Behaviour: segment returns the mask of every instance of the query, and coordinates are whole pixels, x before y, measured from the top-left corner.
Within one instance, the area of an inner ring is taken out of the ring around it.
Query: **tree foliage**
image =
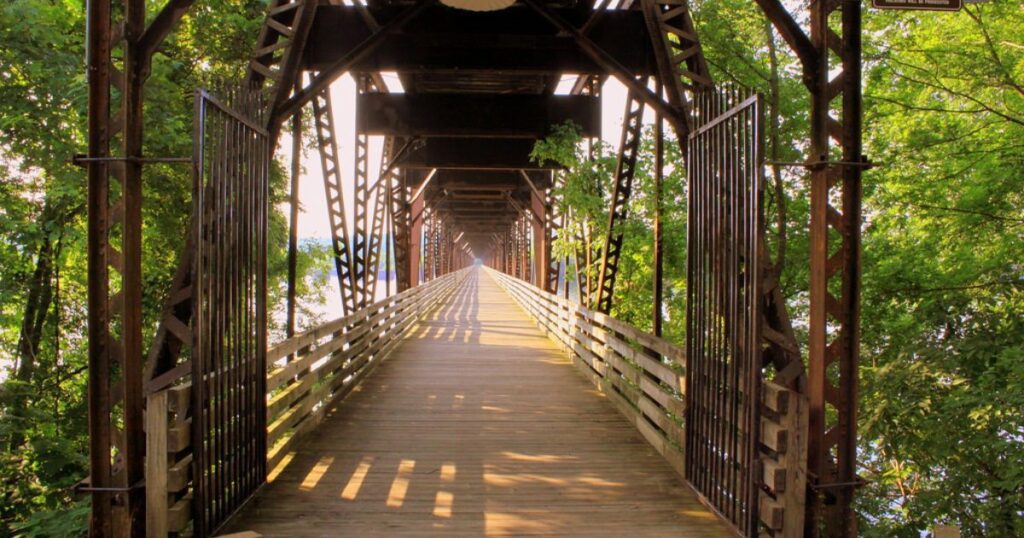
[[[89,504],[72,494],[71,487],[88,475],[86,372],[85,173],[70,162],[73,155],[85,152],[86,92],[84,64],[84,3],[79,0],[16,0],[0,5],[0,268],[0,463],[0,535],[68,536],[83,532]],[[157,53],[146,86],[144,154],[165,157],[188,156],[192,152],[193,89],[240,76],[267,7],[261,0],[199,2]],[[175,164],[149,164],[144,174],[143,242],[144,334],[148,345],[183,244],[191,206],[191,169]],[[270,289],[273,308],[283,295],[285,219],[275,211],[271,218]],[[324,275],[328,253],[323,245],[305,244],[299,260],[301,274]],[[314,280],[300,282],[299,292],[307,303],[319,300],[322,286]],[[280,166],[273,169],[272,198],[276,202],[286,197]],[[151,1],[151,16],[163,4]]]

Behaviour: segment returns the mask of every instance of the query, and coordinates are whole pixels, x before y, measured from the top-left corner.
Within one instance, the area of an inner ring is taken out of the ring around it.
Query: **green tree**
[[[72,156],[85,150],[84,4],[78,0],[17,0],[0,5],[0,267],[0,444],[0,535],[68,535],[83,530],[88,507],[72,496],[71,487],[87,475],[86,351],[85,194],[84,171],[70,163]],[[156,156],[190,156],[194,88],[240,77],[266,10],[265,0],[199,2],[155,56],[146,89],[144,154]],[[154,327],[183,245],[181,230],[188,226],[192,184],[190,168],[175,164],[153,164],[145,168],[143,222],[144,327]],[[327,248],[312,243],[304,245],[299,259],[302,275],[318,275],[319,281],[301,279],[299,293],[307,304],[323,299],[320,290],[328,258]],[[274,210],[271,217],[270,285],[272,308],[283,296],[285,218]],[[274,166],[272,176],[272,205],[285,199],[283,168]],[[161,4],[152,2],[153,14]]]

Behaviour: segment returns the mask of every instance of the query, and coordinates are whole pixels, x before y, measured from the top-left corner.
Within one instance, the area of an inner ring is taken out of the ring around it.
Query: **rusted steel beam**
[[[818,60],[814,45],[780,0],[755,0],[766,16],[799,59],[805,74],[813,73],[817,68]]]
[[[282,118],[287,117],[313,99],[315,95],[327,87],[336,79],[353,68],[360,61],[374,52],[392,32],[396,31],[419,15],[437,0],[423,0],[407,8],[368,37],[344,55],[323,68],[303,89],[295,93],[279,106],[275,107],[271,117],[276,118]]]
[[[671,106],[683,112],[687,120],[684,126],[687,130],[679,130],[680,125],[676,125],[677,133],[681,147],[685,147],[685,138],[692,122],[690,101],[698,88],[711,88],[713,84],[710,71],[704,58],[703,51],[686,2],[679,2],[675,0],[641,0],[641,6],[657,61],[659,73],[658,79]]]
[[[600,102],[597,98],[585,96],[545,95],[465,94],[395,94],[371,93],[357,97],[356,122],[358,130],[373,135],[410,136],[453,136],[542,138],[548,135],[552,126],[570,121],[582,128],[582,136],[600,136],[601,120]]]
[[[614,297],[614,288],[622,248],[623,232],[621,228],[628,216],[628,206],[632,192],[642,130],[643,103],[631,91],[627,98],[613,187],[605,244],[602,254],[595,297],[597,310],[606,314],[610,312]]]
[[[371,301],[368,294],[368,285],[369,269],[367,265],[369,254],[370,239],[369,222],[369,136],[357,130],[355,138],[354,180],[353,185],[353,222],[351,250],[354,301],[357,309],[368,305]],[[357,77],[358,92],[370,91],[373,85],[367,76]]]
[[[270,98],[269,105],[271,112],[266,119],[266,127],[275,140],[281,123],[298,112],[298,108],[281,115],[275,114],[292,93],[297,82],[301,82],[300,67],[308,35],[316,15],[317,7],[315,3],[303,0],[273,0],[269,6],[266,18],[258,39],[258,45],[250,62],[246,80],[250,87],[263,87],[269,79],[268,92]]]
[[[853,499],[857,482],[856,465],[860,297],[860,250],[862,146],[861,46],[861,6],[858,0],[843,0],[838,2],[815,2],[811,4],[811,39],[817,58],[816,69],[807,75],[811,94],[811,160],[820,163],[811,167],[810,278],[808,365],[809,429],[808,467],[813,494],[808,505],[808,530],[822,524],[828,536],[857,536]],[[832,145],[839,146],[843,164],[830,162]],[[830,86],[835,79],[842,82],[837,96]],[[838,122],[830,114],[837,101],[840,112]],[[829,66],[831,53],[838,55],[839,65]],[[841,20],[837,28],[831,23],[837,11]],[[838,238],[838,248],[833,246],[832,234]],[[838,198],[841,205],[836,208],[831,201]],[[838,298],[829,290],[840,289]],[[841,71],[830,79],[832,70]]]
[[[560,30],[574,37],[579,46],[597,63],[608,73],[614,76],[634,94],[636,98],[660,113],[670,122],[678,133],[688,133],[688,119],[684,110],[674,107],[652,91],[643,82],[647,77],[638,78],[634,75],[605,50],[592,40],[579,29],[537,0],[522,0],[524,4],[528,5],[540,14]]]
[[[424,226],[424,222],[422,218],[413,218],[417,215],[421,215],[425,210],[425,199],[421,196],[413,199],[410,210],[410,233],[408,239],[408,255],[410,286],[411,287],[421,284],[421,262]]]
[[[329,90],[325,90],[316,96],[313,102],[313,114],[325,191],[337,277],[344,313],[347,314],[356,311],[355,282],[351,239],[348,232],[347,213],[337,136],[334,125],[332,101]]]
[[[572,37],[551,32],[547,22],[525,6],[515,6],[493,14],[468,13],[439,6],[427,10],[417,18],[417,23],[387,37],[374,53],[363,58],[352,66],[353,72],[392,71],[411,74],[431,72],[476,73],[491,72],[514,73],[520,75],[570,73],[598,74],[607,71],[579,47]],[[321,6],[309,39],[304,66],[310,71],[324,70],[373,34],[375,28],[367,24],[356,7],[339,5]],[[600,21],[585,34],[634,76],[653,76],[656,72],[656,64],[649,46],[643,15],[636,10],[608,10]],[[385,24],[397,16],[400,8],[383,7],[375,10]],[[583,18],[569,10],[556,7],[555,13],[579,25]]]
[[[380,260],[384,258],[386,266],[388,260],[387,253],[381,251],[386,249],[389,241],[385,236],[390,198],[399,179],[399,171],[395,165],[395,158],[407,151],[413,140],[402,141],[401,145],[392,137],[387,137],[382,150],[381,170],[373,190],[374,204],[374,210],[368,249],[368,269],[371,273],[368,277],[369,302],[374,302],[376,298]]]
[[[121,348],[120,353],[120,378],[123,420],[121,431],[120,446],[122,468],[117,484],[128,489],[124,499],[125,526],[122,530],[134,535],[142,534],[145,524],[144,490],[134,486],[144,480],[145,436],[143,428],[143,412],[145,401],[143,392],[142,277],[142,162],[128,159],[120,168],[120,175],[122,216],[121,237],[121,290],[111,301],[115,305],[119,299]],[[143,90],[146,67],[150,60],[140,48],[140,40],[145,30],[145,0],[127,0],[124,4],[123,41],[123,83],[121,90],[123,126],[121,132],[121,144],[122,156],[132,159],[142,158],[143,124]]]
[[[139,51],[143,58],[151,59],[159,47],[171,33],[176,25],[189,11],[196,0],[169,0],[158,13],[147,27],[138,40]]]
[[[540,193],[535,191],[530,194],[530,213],[540,221],[533,224],[531,237],[533,248],[533,258],[532,262],[533,284],[542,289],[548,289],[551,254],[551,243],[549,239],[550,215],[549,217],[550,208],[547,203],[547,198]]]
[[[441,169],[492,171],[550,170],[558,167],[553,163],[537,164],[530,157],[535,141],[530,139],[438,137],[425,139],[422,145],[409,151],[398,163],[401,168]]]
[[[90,161],[87,166],[88,172],[87,226],[88,308],[88,390],[90,462],[90,485],[93,489],[90,522],[90,535],[98,537],[113,536],[112,508],[111,445],[111,397],[110,390],[111,354],[109,334],[110,314],[108,300],[109,287],[108,268],[109,184],[108,163],[100,161]],[[111,6],[110,0],[92,0],[88,6],[88,59],[88,157],[103,158],[110,156],[110,62]]]

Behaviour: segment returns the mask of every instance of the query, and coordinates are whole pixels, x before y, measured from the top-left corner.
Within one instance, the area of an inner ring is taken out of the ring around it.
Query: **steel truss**
[[[645,105],[631,91],[627,97],[615,174],[605,243],[603,248],[598,278],[597,294],[595,308],[601,312],[608,314],[612,307],[614,288],[623,242],[623,233],[621,229],[628,215],[628,205],[632,192],[642,132],[642,119]]]
[[[141,265],[143,89],[153,55],[195,0],[168,0],[154,17],[147,17],[143,0],[91,0],[88,6],[89,149],[88,154],[88,298],[90,453],[91,477],[83,489],[92,495],[91,533],[96,536],[140,534],[144,526],[142,413],[145,395],[165,387],[187,374],[192,333],[194,243],[184,246],[149,354],[143,362]],[[811,98],[811,148],[807,166],[811,173],[811,263],[809,353],[806,371],[778,283],[778,267],[763,270],[765,360],[774,365],[778,380],[808,395],[810,406],[808,464],[811,484],[806,523],[806,534],[855,535],[852,498],[856,484],[856,421],[859,324],[861,173],[867,165],[861,146],[860,1],[811,2],[810,32],[806,34],[779,0],[755,0],[799,59]],[[712,85],[685,0],[640,0],[664,90],[654,91],[628,73],[586,36],[592,20],[577,28],[539,0],[523,2],[577,42],[593,62],[626,83],[633,101],[651,108],[674,127],[681,144],[691,130],[692,94]],[[325,93],[329,84],[431,5],[432,1],[416,2],[383,25],[373,24],[374,33],[343,58],[296,88],[302,54],[316,9],[306,0],[272,0],[246,77],[251,88],[261,88],[269,95],[265,127],[274,141],[283,122]],[[419,217],[428,225],[423,254],[433,275],[451,269],[457,256],[450,244],[454,230],[427,208],[428,215],[413,215],[411,187],[400,174],[378,182],[372,221],[367,230],[369,192],[366,183],[367,143],[358,143],[355,242],[334,245],[340,271],[351,283],[346,309],[372,299],[371,275],[380,246],[372,247],[388,224],[393,229],[400,290],[419,281],[413,270]],[[495,236],[494,259],[519,278],[531,279],[530,253],[543,245],[531,245],[531,218],[521,215],[506,233]],[[577,279],[583,300],[610,310],[618,253],[605,249],[597,287],[582,275]],[[607,244],[614,247],[629,189],[614,193]],[[548,199],[541,236],[549,243],[560,219],[572,220],[571,212],[557,213],[557,201]],[[576,254],[575,271],[592,267],[592,252],[586,247]],[[634,172],[627,165],[617,175],[617,190]],[[622,144],[619,161],[630,164],[629,145]],[[552,262],[545,285],[558,278],[558,267]],[[581,244],[588,245],[594,231],[583,229]],[[339,227],[337,238],[348,237]]]
[[[340,155],[334,121],[332,102],[329,89],[320,92],[312,102],[313,114],[325,191],[336,271],[344,314],[352,313],[359,308],[355,291],[356,287],[353,259],[349,238],[343,182],[341,172]]]

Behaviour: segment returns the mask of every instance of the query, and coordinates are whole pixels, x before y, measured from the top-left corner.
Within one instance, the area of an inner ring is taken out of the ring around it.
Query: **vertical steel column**
[[[145,448],[142,426],[143,399],[142,388],[143,365],[141,313],[142,297],[141,267],[142,147],[142,90],[147,59],[138,43],[145,29],[145,3],[141,0],[125,0],[121,30],[123,52],[120,76],[112,77],[111,50],[113,45],[112,12],[110,0],[94,0],[88,4],[88,74],[89,97],[88,200],[88,258],[89,414],[91,479],[89,486],[94,498],[90,530],[94,536],[139,535],[144,531],[143,461]],[[121,156],[112,160],[110,149],[116,134],[121,134]],[[120,91],[121,110],[111,115],[111,90]],[[114,275],[120,275],[120,282],[110,282]],[[119,188],[113,188],[110,178],[114,178]]]
[[[412,211],[408,200],[409,196],[408,179],[411,172],[405,169],[394,184],[390,200],[391,204],[391,215],[393,231],[392,243],[393,242],[396,279],[396,292],[404,291],[412,286],[414,275],[411,271],[411,226],[410,219]]]
[[[531,223],[533,255],[533,282],[537,287],[553,292],[550,287],[551,253],[550,229],[551,225],[550,219],[552,211],[546,200],[536,192],[531,192],[530,197],[531,209],[534,219]],[[555,283],[557,286],[557,263],[555,269]]]
[[[88,294],[88,346],[89,386],[88,397],[89,417],[92,508],[90,523],[90,535],[97,537],[113,536],[111,500],[113,496],[110,489],[114,486],[111,475],[111,404],[110,383],[111,359],[108,298],[109,288],[108,271],[109,179],[107,162],[100,160],[90,160],[88,164],[87,237]],[[92,159],[107,159],[110,154],[110,52],[111,0],[92,0],[88,3],[87,72],[89,93],[88,114],[88,156]]]
[[[299,183],[301,175],[302,140],[302,117],[301,112],[293,115],[292,126],[292,150],[289,227],[289,234],[287,258],[288,272],[287,278],[286,331],[286,336],[290,338],[295,334],[296,310],[297,247],[298,237],[297,227],[299,214]]]
[[[421,282],[421,263],[422,251],[421,246],[423,241],[425,202],[422,196],[418,196],[411,204],[411,222],[410,233],[408,237],[409,244],[408,253],[410,287],[418,286]]]
[[[126,158],[121,169],[121,210],[122,276],[120,293],[111,298],[113,304],[120,298],[121,364],[122,406],[123,422],[120,441],[121,486],[128,488],[125,505],[127,519],[125,529],[130,534],[139,535],[144,532],[145,522],[144,489],[140,486],[144,481],[145,433],[143,427],[143,414],[145,402],[143,393],[142,300],[142,201],[143,89],[147,60],[140,48],[140,41],[145,30],[146,0],[123,0],[124,18],[123,83],[121,95],[123,117],[122,156]],[[116,202],[112,224],[116,223]]]
[[[808,468],[815,493],[809,504],[807,531],[822,523],[828,536],[855,536],[857,532],[852,500],[857,481],[856,468],[856,426],[858,392],[861,198],[861,175],[865,160],[862,154],[861,39],[861,2],[857,0],[834,2],[816,0],[811,3],[811,41],[815,50],[816,69],[807,76],[811,92],[811,197],[810,247],[811,263],[808,377],[809,416]],[[830,60],[833,53],[838,57],[840,72],[830,79]],[[841,24],[837,32],[830,23],[830,14],[840,11]],[[839,120],[831,116],[834,102],[839,111]],[[839,288],[841,296],[837,297],[829,290]],[[832,206],[832,199],[840,200],[841,207]],[[832,151],[832,139],[838,144],[838,151]],[[834,372],[828,371],[833,364],[838,365]],[[839,241],[829,240],[832,232]]]

